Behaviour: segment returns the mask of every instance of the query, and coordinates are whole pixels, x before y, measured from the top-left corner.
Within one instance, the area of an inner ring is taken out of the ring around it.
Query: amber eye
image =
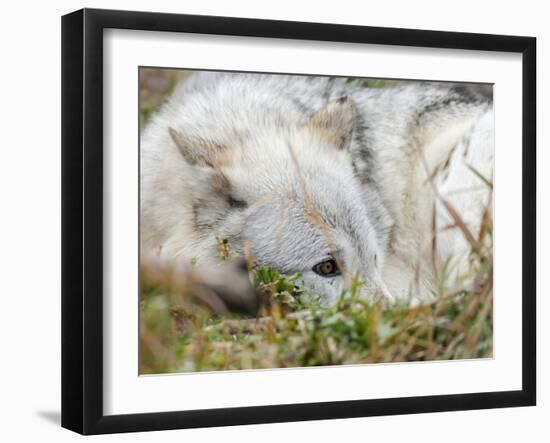
[[[337,265],[336,261],[333,259],[329,259],[315,265],[312,270],[319,275],[325,277],[331,277],[335,276],[340,275],[340,272]]]

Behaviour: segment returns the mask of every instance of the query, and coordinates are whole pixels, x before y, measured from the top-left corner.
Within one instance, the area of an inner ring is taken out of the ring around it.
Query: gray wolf
[[[431,293],[433,261],[444,262],[458,273],[468,263],[469,243],[458,229],[442,229],[453,223],[448,211],[449,203],[472,229],[478,229],[483,209],[492,196],[478,176],[492,180],[494,121],[490,86],[419,82],[405,82],[389,88],[364,88],[361,80],[326,77],[200,72],[185,80],[151,119],[141,134],[141,240],[143,249],[159,251],[163,257],[216,265],[220,240],[230,243],[233,254],[250,256],[256,265],[273,267],[282,273],[301,272],[304,285],[323,297],[324,302],[332,304],[354,276],[365,282],[363,290],[365,297],[421,299]],[[440,230],[434,259],[433,236]]]

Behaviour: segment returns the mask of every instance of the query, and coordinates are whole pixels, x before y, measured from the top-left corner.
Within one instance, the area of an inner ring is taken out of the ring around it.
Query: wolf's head
[[[242,254],[249,251],[256,265],[272,267],[283,273],[302,273],[304,284],[329,301],[335,300],[353,276],[366,281],[365,290],[369,295],[377,291],[389,297],[381,276],[387,242],[387,216],[376,194],[357,178],[350,149],[356,118],[354,104],[350,98],[344,96],[330,103],[305,121],[292,125],[270,121],[247,131],[236,131],[230,127],[220,130],[224,137],[217,137],[211,133],[173,124],[168,130],[173,148],[178,150],[185,173],[180,176],[192,193],[189,221],[195,234],[194,247],[201,251],[181,251],[195,256],[216,255],[218,240],[227,239],[233,251]]]
[[[234,251],[240,254],[249,253],[256,265],[273,267],[282,273],[301,273],[305,285],[330,302],[335,300],[353,276],[366,281],[365,291],[370,294],[378,291],[390,298],[381,277],[387,243],[388,217],[376,193],[359,180],[355,172],[350,147],[356,119],[354,104],[350,98],[343,96],[330,103],[305,121],[289,125],[287,119],[270,118],[251,129],[235,130],[239,122],[222,122],[226,127],[212,129],[180,123],[177,119],[165,129],[165,141],[173,155],[153,156],[165,166],[153,175],[170,175],[166,168],[177,172],[169,183],[164,177],[156,177],[157,186],[142,207],[153,204],[166,244],[171,243],[174,254],[201,258],[216,257],[218,242],[226,238]],[[185,231],[189,238],[173,239]],[[180,230],[182,224],[191,224],[191,229]],[[145,178],[152,173],[146,168]]]

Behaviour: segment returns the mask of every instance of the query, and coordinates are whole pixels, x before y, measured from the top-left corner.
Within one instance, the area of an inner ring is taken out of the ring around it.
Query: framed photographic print
[[[217,17],[84,9],[62,17],[62,167],[63,175],[62,426],[84,434],[92,434],[535,405],[536,400],[535,307],[536,216],[535,87],[535,38]]]

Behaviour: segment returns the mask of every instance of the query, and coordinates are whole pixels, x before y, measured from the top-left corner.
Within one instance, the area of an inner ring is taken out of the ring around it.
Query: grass
[[[451,279],[443,269],[434,302],[417,306],[404,302],[387,303],[366,300],[358,296],[360,287],[366,283],[355,279],[348,289],[344,290],[334,306],[322,307],[315,295],[297,287],[300,275],[285,276],[269,268],[257,268],[249,272],[250,280],[266,302],[256,316],[230,314],[218,315],[190,298],[178,285],[159,285],[158,280],[148,281],[147,272],[143,272],[141,300],[141,356],[140,373],[145,374],[177,372],[299,367],[310,366],[480,358],[492,356],[492,241],[490,227],[484,227],[472,247],[470,280],[475,281],[475,289],[465,290],[459,279]]]
[[[141,67],[139,74],[140,96],[140,126],[143,127],[147,122],[154,111],[162,104],[177,85],[187,74],[185,71],[172,69],[165,69],[145,68]]]
[[[334,306],[323,307],[315,294],[299,287],[300,274],[286,276],[266,267],[248,269],[248,278],[264,304],[255,315],[215,312],[192,296],[192,284],[174,281],[173,270],[167,269],[151,278],[151,272],[142,263],[140,303],[140,373],[144,374],[332,365],[463,359],[491,357],[493,352],[492,224],[491,211],[486,209],[479,232],[472,232],[447,200],[440,201],[454,223],[445,229],[459,229],[470,244],[469,270],[459,277],[446,264],[437,270],[431,303],[414,306],[407,302],[389,302],[366,300],[358,296],[359,289],[367,283],[354,279],[350,287],[344,290]],[[227,258],[230,245],[221,241],[220,258]],[[492,189],[492,184],[473,169],[476,175]],[[151,110],[146,108],[142,110],[144,121]],[[368,87],[384,87],[378,84]]]
[[[235,315],[215,316],[200,306],[172,303],[170,295],[145,286],[141,303],[142,352],[141,373],[156,373],[331,365],[492,357],[492,291],[489,271],[477,292],[462,291],[441,296],[434,303],[413,307],[405,303],[386,304],[370,302],[357,296],[360,281],[343,293],[334,307],[322,307],[313,300],[302,301],[303,292],[295,289],[293,279],[282,276],[270,269],[262,268],[250,274],[258,286],[269,292],[270,302],[256,318]]]

